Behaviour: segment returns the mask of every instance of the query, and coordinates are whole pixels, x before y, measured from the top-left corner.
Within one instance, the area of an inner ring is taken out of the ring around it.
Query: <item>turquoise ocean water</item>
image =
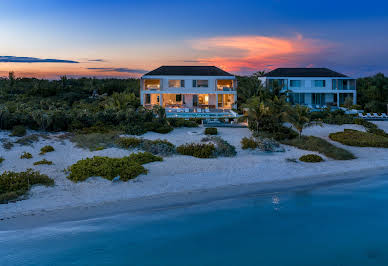
[[[125,214],[88,220],[62,223],[33,229],[0,232],[0,265],[181,265],[277,265],[281,266],[294,265],[317,265],[321,266],[334,265],[380,265],[388,265],[388,175],[381,175],[361,181],[331,186],[258,196],[250,196],[167,210],[130,214]]]

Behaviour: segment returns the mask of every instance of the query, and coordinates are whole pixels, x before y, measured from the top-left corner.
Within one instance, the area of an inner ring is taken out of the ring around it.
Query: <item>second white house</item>
[[[354,105],[356,102],[357,98],[356,87],[356,80],[343,74],[334,71],[326,68],[278,68],[264,75],[264,77],[258,77],[266,87],[272,89],[276,86],[283,92],[287,92],[289,101],[293,104],[307,105],[311,108],[320,108],[328,106],[338,106],[342,105],[347,97],[351,97]]]

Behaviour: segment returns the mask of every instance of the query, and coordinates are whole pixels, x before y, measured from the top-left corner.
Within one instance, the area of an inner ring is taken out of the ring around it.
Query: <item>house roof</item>
[[[269,72],[264,75],[266,77],[347,77],[346,75],[336,72],[327,68],[278,68],[274,70]]]
[[[233,75],[221,69],[214,66],[162,66],[145,74],[144,76],[162,76],[166,75],[171,76],[233,76]]]

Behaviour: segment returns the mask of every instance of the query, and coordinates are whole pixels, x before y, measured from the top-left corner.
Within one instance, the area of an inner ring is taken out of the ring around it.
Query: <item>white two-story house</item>
[[[236,108],[237,94],[236,90],[237,86],[237,81],[235,76],[216,67],[212,66],[162,66],[141,76],[140,93],[141,104],[145,107],[151,107],[155,105],[159,105],[166,108],[167,114],[172,113],[177,117],[205,117],[205,114],[212,114],[217,113],[218,118],[223,116],[228,117],[232,113],[231,109]]]
[[[328,106],[341,106],[349,95],[355,105],[357,100],[356,85],[356,81],[355,79],[326,68],[278,68],[259,78],[265,87],[272,89],[276,86],[281,89],[282,92],[287,92],[289,101],[293,104],[297,104],[306,105],[313,108],[320,108]]]

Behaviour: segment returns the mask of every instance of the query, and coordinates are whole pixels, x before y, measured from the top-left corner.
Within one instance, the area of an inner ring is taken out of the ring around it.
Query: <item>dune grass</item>
[[[321,138],[313,136],[302,136],[300,139],[296,138],[289,140],[283,140],[282,143],[288,145],[296,147],[305,150],[318,152],[330,158],[337,160],[350,160],[356,158],[352,153],[344,149],[338,147]]]
[[[330,133],[329,138],[333,140],[341,143],[345,145],[363,147],[377,147],[388,148],[388,137],[368,132],[364,132],[350,129],[346,129],[342,132]]]
[[[27,194],[31,186],[39,184],[41,185],[50,186],[54,186],[54,180],[48,177],[47,175],[41,174],[37,171],[33,171],[32,169],[28,169],[27,171],[23,172],[15,172],[7,171],[0,175],[0,204],[8,203],[9,201],[16,200],[20,197]]]
[[[69,139],[76,144],[76,146],[84,149],[88,149],[91,151],[101,150],[110,147],[114,146],[119,136],[119,132],[97,133],[99,132],[95,133],[83,134],[76,134]]]
[[[146,174],[147,170],[141,165],[148,163],[158,161],[162,161],[163,159],[148,152],[138,153],[121,158],[114,158],[98,156],[94,156],[93,158],[89,158],[83,159],[72,165],[67,169],[70,174],[66,177],[74,182],[84,181],[90,177],[95,176],[100,176],[105,179],[112,180],[119,175],[121,181],[127,181],[136,177],[141,174]]]

